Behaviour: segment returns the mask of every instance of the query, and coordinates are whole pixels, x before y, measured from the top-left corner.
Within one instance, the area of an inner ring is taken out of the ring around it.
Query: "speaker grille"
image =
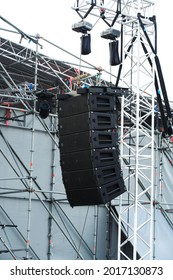
[[[119,150],[117,149],[88,149],[90,150],[86,150],[70,153],[61,154],[61,162],[62,170],[69,171],[71,171],[83,169],[89,169],[93,168],[112,165],[117,163],[117,160],[119,156]]]
[[[75,133],[61,136],[60,139],[60,151],[63,153],[68,153],[72,152],[81,151],[89,149],[97,149],[108,148],[112,148],[117,146],[117,131],[113,132],[91,131],[85,131],[87,132]]]
[[[79,206],[100,204],[104,204],[110,201],[114,198],[119,196],[126,191],[126,190],[123,179],[121,177],[117,180],[97,188],[85,188],[68,190],[67,193],[67,197],[71,206]]]
[[[105,204],[126,191],[123,179],[119,160],[118,137],[117,121],[116,100],[112,93],[106,88],[96,87],[88,89],[80,89],[81,95],[62,100],[59,101],[58,109],[59,113],[59,136],[60,158],[63,182],[66,190],[67,198],[71,206],[91,205],[100,204]]]
[[[86,112],[113,112],[115,109],[115,97],[111,95],[100,95],[95,93],[93,94],[91,88],[90,92],[83,95],[80,95],[76,97],[72,97],[64,100],[59,100],[58,106],[59,118],[70,117],[74,115],[77,115]],[[84,89],[85,91],[87,90],[88,92],[88,89]]]
[[[72,171],[65,171],[62,173],[63,177],[63,181],[66,187],[66,189],[77,188],[83,188],[98,187],[102,185],[106,184],[110,182],[115,181],[120,177],[121,173],[121,171],[119,163],[116,164],[111,166],[100,167],[98,168],[87,169]]]
[[[85,113],[71,116],[59,119],[59,130],[61,135],[72,134],[78,132],[78,133],[83,131],[94,130],[107,130],[114,129],[117,122],[115,114],[109,113],[91,112],[87,112]]]

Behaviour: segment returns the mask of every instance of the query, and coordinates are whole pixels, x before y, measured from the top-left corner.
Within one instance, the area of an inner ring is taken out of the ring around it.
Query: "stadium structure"
[[[76,1],[73,8],[81,20],[73,25],[74,32],[82,33],[80,57],[39,36],[30,36],[6,19],[0,17],[11,29],[2,31],[15,33],[22,39],[19,44],[4,38],[0,38],[0,136],[1,140],[0,159],[0,260],[63,260],[67,259],[100,260],[173,259],[173,254],[171,248],[173,224],[172,210],[172,170],[173,166],[172,109],[168,99],[163,75],[157,51],[157,26],[154,12],[155,0],[136,0],[82,1]],[[102,79],[102,73],[106,71],[87,62],[87,56],[90,52],[90,32],[94,25],[93,21],[104,20],[106,29],[101,33],[101,37],[109,42],[111,72],[109,81]],[[45,44],[70,55],[77,60],[76,64],[54,59],[42,53],[41,48]],[[89,113],[80,109],[96,102],[98,109],[89,108]],[[23,45],[23,40],[33,41],[34,50]],[[90,176],[97,182],[91,189]],[[81,143],[86,145],[84,151],[77,148]],[[117,81],[113,84],[111,79],[114,75]],[[110,138],[116,140],[109,147]],[[95,165],[98,158],[101,165]],[[102,147],[97,138],[106,146]],[[111,167],[104,163],[112,162]],[[104,106],[109,106],[105,113]],[[86,158],[88,164],[85,171]],[[88,123],[87,129],[83,124]]]

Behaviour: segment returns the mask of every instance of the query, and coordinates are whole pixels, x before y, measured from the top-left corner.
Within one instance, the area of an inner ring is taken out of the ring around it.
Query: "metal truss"
[[[102,73],[102,69],[99,69],[83,60],[82,61],[84,65],[81,64],[81,59],[75,55],[71,54],[76,60],[76,64],[68,62],[65,63],[61,61],[51,58],[39,52],[38,47],[41,45],[36,45],[36,50],[34,50],[18,44],[7,39],[1,38],[0,51],[0,106],[7,110],[4,116],[1,116],[2,123],[8,122],[9,119],[18,120],[18,124],[26,126],[28,125],[22,119],[28,114],[32,114],[35,109],[34,104],[37,99],[36,94],[43,91],[49,92],[56,99],[58,94],[63,93],[75,92],[77,87],[100,85],[110,85],[101,77]],[[41,38],[40,39],[43,43],[47,44],[46,47],[52,46],[61,50],[62,52],[70,54],[70,53],[60,47],[45,39]],[[89,74],[83,70],[84,68],[95,70],[96,74]],[[16,115],[17,110],[22,113]],[[56,115],[56,107],[54,112]],[[38,112],[34,112],[38,115]]]
[[[73,9],[76,10],[82,19],[91,18],[91,16],[98,18],[98,17],[103,18],[103,17],[100,12],[104,12],[105,22],[106,22],[108,26],[113,26],[117,20],[118,18],[117,14],[120,15],[120,20],[119,18],[118,22],[121,22],[121,15],[125,16],[129,18],[136,18],[136,13],[140,13],[145,17],[150,17],[151,15],[151,9],[153,9],[155,1],[151,0],[145,0],[141,1],[137,0],[92,0],[88,1],[84,0],[76,0],[74,3]],[[96,19],[95,23],[96,21],[97,23],[98,19]]]
[[[35,91],[46,90],[51,90],[57,92],[58,85],[62,88],[67,91],[71,91],[72,87],[66,83],[66,79],[73,79],[73,84],[77,83],[78,80],[80,80],[81,84],[93,85],[95,79],[95,83],[101,83],[105,84],[105,81],[101,79],[100,75],[102,70],[98,69],[96,74],[92,75],[80,70],[80,74],[78,70],[80,66],[83,70],[87,66],[87,62],[84,61],[86,65],[79,65],[80,58],[74,55],[78,63],[74,66],[72,63],[68,62],[65,63],[54,59],[42,54],[37,51],[39,50],[33,50],[5,39],[1,38],[0,51],[1,60],[0,65],[1,94],[1,99],[4,97],[15,98],[30,99]],[[61,48],[56,45],[42,38],[43,41],[56,48]],[[88,67],[89,67],[95,70],[98,68],[88,63]],[[60,49],[64,52],[67,50]],[[88,75],[83,75],[85,73]]]
[[[144,33],[145,32],[154,46],[155,31],[153,22],[148,17],[153,17],[153,1],[127,1],[127,8],[132,16],[129,16],[123,24],[123,47],[124,51],[123,68],[123,81],[127,87],[132,91],[128,98],[122,97],[121,126],[121,150],[122,162],[127,188],[127,195],[120,198],[119,219],[119,259],[153,259],[154,238],[153,233],[153,206],[155,181],[154,177],[155,159],[155,147],[156,149],[154,130],[154,108],[155,104],[154,79],[154,67],[150,67],[149,60],[154,64],[154,54],[150,48],[149,43]],[[131,257],[124,249],[130,241],[133,245],[133,251]],[[139,13],[143,15],[145,23],[145,31],[141,28]],[[126,234],[126,238],[122,239],[121,233],[124,227]],[[146,18],[146,11],[148,16]]]
[[[121,151],[122,167],[127,188],[127,193],[121,196],[119,206],[117,207],[119,214],[119,220],[118,259],[153,259],[153,221],[154,179],[155,156],[154,115],[155,98],[154,87],[154,75],[155,71],[154,62],[154,54],[151,45],[155,47],[155,28],[153,20],[153,15],[154,1],[141,0],[127,1],[120,1],[75,1],[74,8],[83,20],[92,16],[102,19],[110,27],[116,26],[121,29],[122,64],[119,69],[119,78],[117,81],[117,85],[129,88],[130,92],[129,96],[123,96],[121,101]],[[133,252],[129,253],[126,249],[130,242],[133,246]],[[126,237],[121,234],[124,233]]]

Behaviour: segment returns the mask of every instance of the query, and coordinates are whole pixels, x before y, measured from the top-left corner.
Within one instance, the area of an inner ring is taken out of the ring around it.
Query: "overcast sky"
[[[47,1],[39,0],[32,0],[28,1],[20,0],[6,0],[1,2],[1,10],[0,12],[1,16],[5,18],[23,31],[28,34],[34,35],[38,33],[43,37],[59,46],[80,57],[80,34],[71,30],[71,25],[81,20],[75,11],[71,8],[75,1],[73,0],[51,0]],[[172,17],[172,1],[166,0],[156,0],[156,4],[155,13],[157,18],[158,34],[158,55],[160,59],[169,97],[169,100],[173,101],[172,84],[173,77],[172,72],[173,59],[172,52],[172,26],[169,25]],[[101,21],[95,26],[95,36],[92,36],[92,52],[89,56],[85,56],[84,59],[89,61],[96,66],[101,66],[109,71],[109,54],[107,40],[100,41],[100,33],[108,27]],[[59,60],[73,62],[73,58],[65,53],[44,43],[42,51],[49,55],[54,57]],[[13,41],[20,40],[20,38],[12,35],[11,33],[1,31],[0,36],[11,39]],[[0,20],[1,25],[0,26],[6,28],[10,28]],[[31,44],[27,43],[30,48]]]

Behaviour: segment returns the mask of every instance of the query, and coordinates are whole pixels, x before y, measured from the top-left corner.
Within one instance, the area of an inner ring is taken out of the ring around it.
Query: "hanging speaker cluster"
[[[81,54],[83,55],[87,55],[91,53],[91,35],[86,32],[93,30],[91,29],[93,28],[92,24],[83,20],[78,23],[77,23],[72,26],[72,30],[78,32],[83,33],[83,35],[81,37]]]
[[[92,87],[88,89],[78,89],[78,96],[68,98],[63,100],[59,100],[59,136],[60,158],[62,172],[62,176],[68,200],[71,206],[93,205],[104,204],[110,201],[121,194],[126,191],[122,175],[119,159],[117,121],[117,117],[115,97],[110,89],[105,87]]]

